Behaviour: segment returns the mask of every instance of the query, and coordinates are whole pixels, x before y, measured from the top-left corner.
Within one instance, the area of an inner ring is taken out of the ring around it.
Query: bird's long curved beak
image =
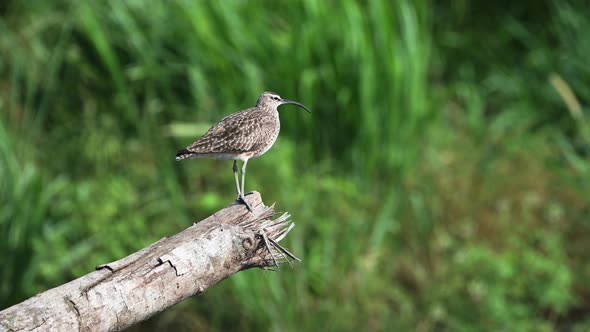
[[[292,104],[300,107],[304,109],[309,113],[311,113],[311,112],[307,107],[302,104],[297,102],[284,99],[282,99],[281,102],[282,105],[287,104]]]

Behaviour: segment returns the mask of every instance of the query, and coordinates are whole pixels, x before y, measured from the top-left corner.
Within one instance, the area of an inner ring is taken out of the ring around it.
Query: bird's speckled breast
[[[278,111],[275,110],[273,113],[273,117],[272,121],[276,122],[273,126],[275,130],[269,131],[267,131],[265,136],[262,141],[266,142],[266,144],[262,146],[261,150],[255,152],[252,157],[253,158],[260,156],[268,151],[273,145],[278,137],[280,130],[280,124]]]

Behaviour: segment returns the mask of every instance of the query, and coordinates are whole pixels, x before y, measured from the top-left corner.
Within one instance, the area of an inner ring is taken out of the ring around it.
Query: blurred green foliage
[[[502,2],[358,1],[118,1],[9,1],[0,4],[0,309],[91,271],[94,266],[129,254],[166,235],[173,234],[234,200],[231,163],[209,159],[176,163],[173,154],[224,115],[252,105],[261,91],[272,90],[311,107],[312,116],[285,108],[281,113],[283,131],[273,150],[250,163],[247,190],[258,189],[267,203],[277,202],[277,210],[290,211],[297,226],[285,241],[304,262],[275,274],[253,269],[237,274],[198,298],[188,300],[131,330],[240,330],[313,331],[317,330],[514,331],[584,331],[590,329],[590,208],[590,129],[587,118],[590,95],[590,22],[585,1]]]

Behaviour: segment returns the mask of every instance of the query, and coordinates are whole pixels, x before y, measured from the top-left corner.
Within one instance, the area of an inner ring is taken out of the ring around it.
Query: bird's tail
[[[186,149],[181,149],[180,151],[179,149],[176,155],[176,161],[184,160],[185,159],[195,156],[196,154]]]

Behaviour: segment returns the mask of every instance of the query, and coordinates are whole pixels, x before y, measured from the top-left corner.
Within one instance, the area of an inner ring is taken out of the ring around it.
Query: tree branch
[[[230,205],[202,221],[171,237],[162,239],[147,247],[118,261],[98,266],[95,271],[61,286],[49,290],[0,312],[0,331],[77,331],[110,331],[121,330],[164,310],[188,297],[201,293],[222,280],[239,271],[253,267],[268,268],[297,258],[277,243],[294,227],[287,220],[290,214],[286,213],[272,221],[275,206],[265,207],[258,192],[246,196],[254,210],[251,214],[242,204]]]

